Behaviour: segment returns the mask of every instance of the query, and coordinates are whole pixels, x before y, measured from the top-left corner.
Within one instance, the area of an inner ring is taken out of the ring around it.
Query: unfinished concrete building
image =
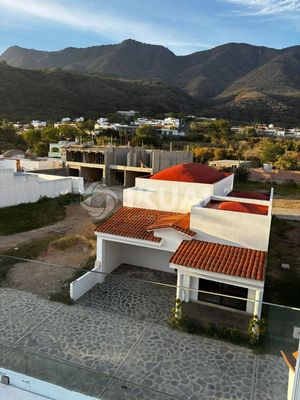
[[[185,151],[167,151],[128,147],[99,146],[77,145],[71,145],[66,148],[66,165],[71,176],[79,176],[84,178],[86,182],[101,181],[109,186],[118,185],[123,185],[126,187],[134,186],[135,178],[146,175],[155,173],[170,166],[182,163],[191,162],[193,157],[191,152]]]

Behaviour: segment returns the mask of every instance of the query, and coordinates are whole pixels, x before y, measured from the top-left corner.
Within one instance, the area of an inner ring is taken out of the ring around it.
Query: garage
[[[102,257],[101,268],[103,272],[110,273],[120,266],[122,264],[128,264],[152,269],[164,272],[175,273],[175,270],[169,268],[169,261],[173,253],[168,251],[142,246],[133,245],[107,240],[103,240],[102,243],[103,248],[102,251]]]

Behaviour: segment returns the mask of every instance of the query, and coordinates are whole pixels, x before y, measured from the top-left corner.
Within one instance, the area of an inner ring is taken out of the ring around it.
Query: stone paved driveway
[[[283,362],[279,357],[266,355],[262,356],[256,355],[250,350],[212,339],[187,334],[172,330],[163,323],[158,323],[158,315],[155,310],[160,305],[156,302],[152,303],[147,318],[146,310],[152,291],[140,293],[140,288],[135,287],[137,293],[132,295],[130,304],[118,311],[118,301],[112,302],[112,310],[106,302],[103,306],[96,303],[110,296],[112,281],[104,285],[75,305],[70,306],[53,303],[31,294],[8,289],[0,289],[1,334],[0,343],[0,367],[10,368],[104,400],[218,400],[222,399],[235,400],[285,400],[287,385],[287,371]],[[124,288],[114,287],[120,291],[119,298],[124,300],[130,289],[124,282]],[[168,295],[161,296],[163,306]],[[134,301],[143,303],[140,310]],[[104,289],[105,295],[96,292]]]

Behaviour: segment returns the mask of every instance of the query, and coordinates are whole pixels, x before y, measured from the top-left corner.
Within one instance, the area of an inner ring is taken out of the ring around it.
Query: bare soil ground
[[[5,284],[9,287],[47,296],[59,290],[77,275],[80,268],[85,268],[88,261],[93,259],[95,256],[96,241],[94,237],[94,233],[95,225],[87,212],[80,205],[76,204],[67,206],[65,219],[59,223],[48,227],[48,229],[42,228],[42,232],[38,230],[27,232],[27,239],[28,244],[33,243],[38,235],[45,235],[53,232],[61,235],[47,246],[33,262],[17,262],[9,270]],[[14,247],[19,245],[18,236],[23,236],[24,234],[11,235],[14,236],[15,241],[7,241],[8,247]]]
[[[273,202],[273,207],[272,214],[277,216],[280,217],[286,218],[287,217],[291,217],[291,219],[299,220],[300,222],[300,200],[284,199],[274,199]]]
[[[39,237],[47,235],[53,233],[63,234],[88,232],[93,233],[95,226],[89,214],[78,204],[74,204],[66,206],[66,217],[61,221],[57,223],[44,227],[26,232],[19,233],[5,236],[1,236],[0,241],[0,253],[6,250],[35,239]]]

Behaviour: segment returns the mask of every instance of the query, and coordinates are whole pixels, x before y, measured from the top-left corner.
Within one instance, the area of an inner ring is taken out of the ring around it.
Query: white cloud
[[[300,0],[224,0],[227,2],[243,6],[247,9],[241,12],[241,13],[245,15],[276,15],[283,14],[285,15],[297,12],[300,12]]]
[[[181,41],[182,36],[179,32],[171,30],[169,27],[162,30],[160,26],[143,21],[120,17],[111,14],[100,12],[94,13],[85,9],[73,5],[67,6],[57,2],[49,0],[0,0],[0,7],[18,15],[34,17],[72,27],[78,30],[93,32],[108,39],[118,41],[130,38],[145,42],[170,46],[174,51],[185,48],[192,48],[196,49],[208,47],[204,44],[198,43],[194,43],[194,40],[188,41]]]

